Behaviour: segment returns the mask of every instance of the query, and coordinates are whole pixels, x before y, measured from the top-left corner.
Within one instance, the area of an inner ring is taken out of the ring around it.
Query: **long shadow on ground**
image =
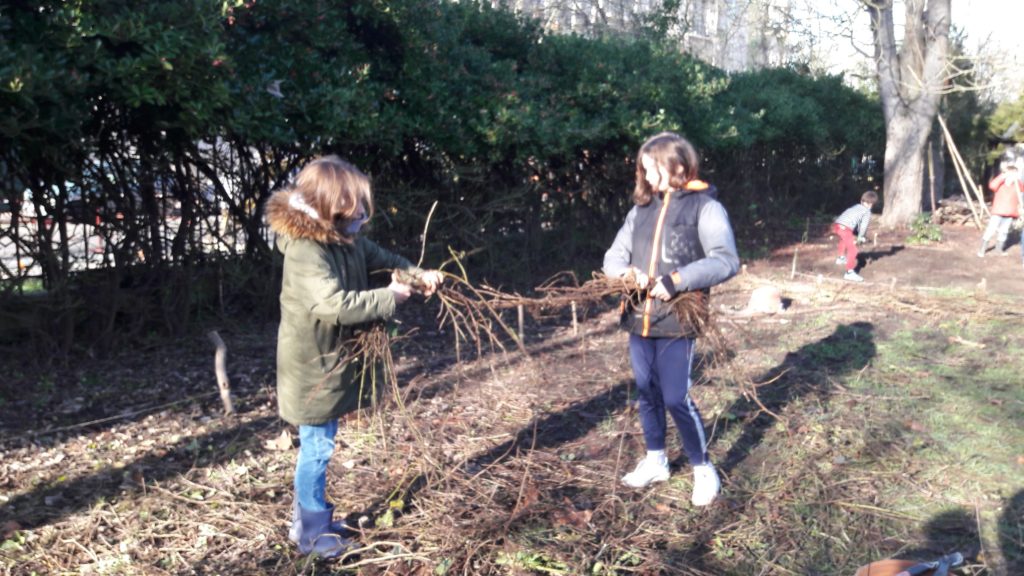
[[[857,269],[861,270],[867,267],[872,263],[880,259],[891,256],[892,256],[905,249],[903,245],[893,245],[885,250],[881,250],[861,251],[858,255],[858,262]]]
[[[276,415],[259,418],[241,425],[229,426],[200,436],[184,436],[173,445],[156,449],[122,467],[109,465],[96,471],[65,479],[60,475],[48,479],[29,492],[13,498],[0,508],[0,518],[16,520],[23,529],[32,529],[58,521],[98,502],[144,491],[138,477],[147,483],[158,482],[187,472],[197,466],[209,466],[229,461],[239,452],[254,443],[266,429],[279,421]],[[217,446],[215,450],[206,450],[207,446]]]
[[[1024,574],[1024,490],[1020,490],[1006,502],[1003,513],[998,526],[1000,545],[1006,568],[1005,574]]]
[[[534,420],[516,432],[513,438],[486,451],[473,455],[462,463],[462,474],[468,477],[511,456],[516,457],[523,451],[539,451],[574,441],[586,436],[610,413],[623,408],[627,402],[632,379],[624,379],[613,385],[603,392],[584,400],[573,403],[558,412],[547,414]],[[422,490],[428,486],[427,475],[421,474],[410,482],[402,493],[403,499],[407,504]],[[387,508],[389,498],[381,498],[370,505],[364,513],[375,516]],[[390,489],[387,494],[395,494]]]
[[[776,417],[797,398],[813,396],[826,403],[830,395],[829,377],[836,377],[865,367],[876,354],[872,324],[867,322],[855,322],[848,325],[839,325],[832,334],[817,342],[803,346],[799,350],[787,354],[783,361],[756,379],[757,390],[756,399],[743,396],[726,409],[727,414],[749,415],[747,421],[741,424],[724,424],[723,435],[736,425],[742,425],[742,433],[719,463],[719,468],[728,475],[761,444],[765,433],[776,421]]]
[[[742,426],[741,432],[724,457],[718,460],[717,465],[725,477],[739,472],[740,467],[762,443],[767,432],[773,427],[788,405],[799,399],[814,397],[822,404],[826,404],[831,396],[829,378],[860,370],[868,364],[876,354],[873,323],[856,322],[838,326],[832,334],[786,355],[782,362],[754,380],[758,384],[756,398],[743,396],[724,411],[737,415],[746,415],[746,420],[726,424],[721,437],[737,426]],[[715,533],[724,526],[737,521],[735,507],[713,506],[695,539],[694,545],[680,555],[670,555],[665,558],[666,565],[673,565],[683,561],[714,573],[720,573],[715,565],[704,566],[705,559],[710,557]]]

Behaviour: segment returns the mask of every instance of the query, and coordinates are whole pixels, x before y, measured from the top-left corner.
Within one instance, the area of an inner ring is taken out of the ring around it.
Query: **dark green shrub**
[[[910,227],[910,233],[906,240],[910,244],[918,244],[937,243],[942,242],[943,238],[941,227],[939,225],[932,222],[930,214],[924,213],[915,218]]]

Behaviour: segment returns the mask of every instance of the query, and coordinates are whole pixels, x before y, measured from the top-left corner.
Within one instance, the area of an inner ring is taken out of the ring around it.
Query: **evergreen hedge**
[[[468,260],[476,277],[530,285],[557,270],[593,271],[629,207],[636,149],[647,136],[662,130],[676,130],[693,140],[705,157],[706,178],[718,184],[738,230],[745,235],[766,218],[831,211],[850,203],[870,181],[884,145],[882,119],[876,99],[848,88],[839,77],[813,77],[790,70],[766,70],[732,75],[690,58],[652,34],[596,39],[546,34],[534,22],[475,3],[420,0],[321,2],[306,0],[46,1],[0,7],[0,106],[0,194],[9,212],[43,215],[31,228],[2,222],[0,234],[37,266],[2,269],[0,305],[10,309],[30,275],[41,274],[49,313],[28,332],[53,336],[65,352],[84,340],[95,346],[148,332],[182,334],[200,314],[254,308],[273,314],[276,290],[266,272],[275,260],[261,223],[261,206],[305,161],[327,152],[347,157],[372,175],[382,211],[373,232],[377,240],[411,257],[418,253],[425,215],[434,201],[440,202],[427,239],[427,266],[446,259],[449,249],[477,251]],[[89,271],[82,272],[74,237],[79,222],[93,223],[108,241]]]

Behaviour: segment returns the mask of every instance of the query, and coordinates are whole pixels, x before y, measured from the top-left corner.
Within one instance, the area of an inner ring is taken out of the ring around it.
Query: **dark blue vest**
[[[654,278],[668,274],[690,263],[706,257],[698,235],[698,219],[703,206],[713,199],[705,192],[682,191],[672,191],[666,201],[656,196],[647,206],[638,206],[634,223],[632,239],[631,265]],[[656,299],[644,299],[639,302],[624,301],[621,326],[631,333],[649,337],[697,337],[699,328],[691,322],[681,322],[670,304]],[[706,317],[708,290],[703,290],[702,314]],[[654,243],[656,234],[658,238],[657,254]],[[656,258],[656,262],[651,266],[652,258]]]

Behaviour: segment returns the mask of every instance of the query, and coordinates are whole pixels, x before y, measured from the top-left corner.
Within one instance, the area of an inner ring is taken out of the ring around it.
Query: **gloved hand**
[[[856,244],[863,244],[866,242],[866,238],[861,236],[858,236],[856,239]]]
[[[670,300],[677,292],[675,285],[670,275],[665,275],[658,278],[650,292],[651,297],[666,301]]]

